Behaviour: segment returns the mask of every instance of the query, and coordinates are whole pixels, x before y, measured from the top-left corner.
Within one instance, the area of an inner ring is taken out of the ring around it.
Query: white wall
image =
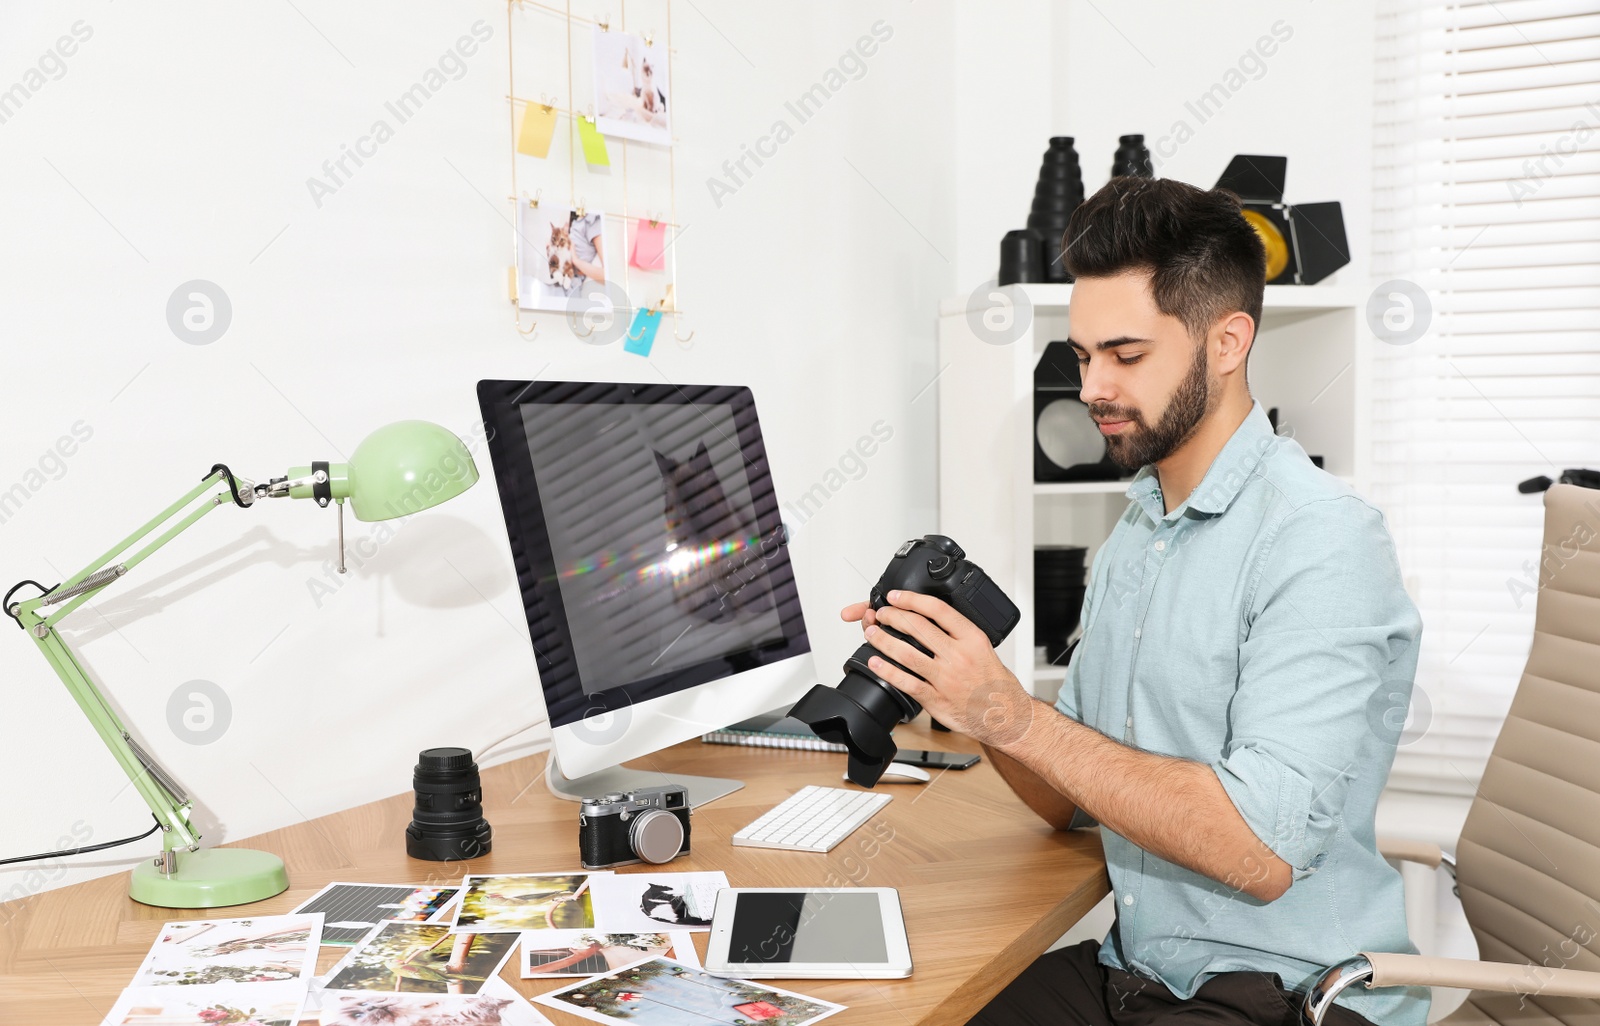
[[[1090,193],[1106,182],[1120,134],[1142,133],[1156,160],[1156,174],[1210,188],[1238,152],[1289,157],[1285,198],[1289,203],[1341,200],[1354,260],[1329,281],[1365,283],[1371,160],[1373,1],[1365,0],[1327,4],[1278,0],[1235,0],[1224,5],[1200,5],[1173,0],[1131,0],[1113,5],[1070,0],[1057,5],[1053,28],[1054,131],[1075,137]],[[1199,101],[1220,84],[1208,107]],[[1274,34],[1274,25],[1283,40],[1259,41]]]
[[[8,5],[0,13],[0,91],[11,86],[80,19],[93,35],[0,125],[0,313],[8,359],[0,381],[0,491],[25,486],[0,523],[0,581],[62,579],[191,486],[217,460],[258,478],[316,458],[340,459],[375,425],[424,416],[468,434],[481,376],[747,383],[755,390],[781,500],[798,499],[880,418],[895,434],[794,536],[795,564],[819,665],[835,666],[855,643],[836,611],[868,587],[851,565],[871,571],[901,539],[935,524],[932,389],[935,300],[953,288],[955,189],[943,112],[951,106],[952,3],[832,2],[785,9],[714,0],[674,5],[675,103],[682,292],[691,349],[663,336],[649,360],[577,343],[554,316],[531,342],[515,332],[505,290],[510,253],[505,6],[495,0],[357,5],[310,0],[288,5],[124,2]],[[235,839],[407,789],[417,749],[440,744],[480,745],[541,710],[496,493],[491,482],[412,520],[331,595],[312,595],[333,552],[333,513],[302,502],[219,510],[69,621],[68,637],[134,730],[196,794],[211,840]],[[115,838],[150,824],[144,808],[25,634],[0,625],[6,789],[2,856]],[[865,67],[719,210],[704,184],[881,19],[894,31]],[[306,185],[480,18],[495,35],[319,209]],[[168,328],[164,306],[177,284],[200,277],[221,284],[234,306],[228,333],[207,346],[185,345]],[[168,726],[168,696],[194,678],[217,682],[230,700],[233,721],[219,741],[194,747]],[[154,842],[0,876],[0,899],[115,870],[154,850]],[[90,438],[61,464],[45,453],[78,422]],[[663,22],[639,1],[628,5],[631,27]]]

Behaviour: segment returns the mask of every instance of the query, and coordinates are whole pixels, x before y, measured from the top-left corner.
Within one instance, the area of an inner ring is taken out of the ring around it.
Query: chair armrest
[[[1442,865],[1449,873],[1452,879],[1452,889],[1455,896],[1460,896],[1455,859],[1450,853],[1446,852],[1436,843],[1396,837],[1377,837],[1377,848],[1380,855],[1389,859],[1414,862],[1436,870]]]
[[[1379,836],[1377,840],[1378,853],[1386,858],[1417,863],[1436,869],[1446,857],[1441,847],[1436,843],[1405,838]]]
[[[1600,999],[1600,972],[1521,964],[1431,957],[1391,953],[1363,953],[1373,970],[1368,987],[1409,986],[1431,986],[1523,994],[1545,993],[1554,996]]]
[[[1365,952],[1328,969],[1312,983],[1300,1011],[1303,1026],[1319,1026],[1337,994],[1358,982],[1368,987],[1429,986],[1521,994],[1542,994],[1600,1000],[1600,972],[1555,968],[1533,965],[1427,957],[1407,954]]]

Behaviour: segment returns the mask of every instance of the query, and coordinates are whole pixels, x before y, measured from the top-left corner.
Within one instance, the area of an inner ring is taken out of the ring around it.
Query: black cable
[[[218,463],[213,466],[205,477],[210,477],[220,471],[226,476],[232,497],[236,505],[242,508],[246,508],[248,504],[243,501],[240,496],[236,479],[231,471],[225,464]]]
[[[0,859],[0,866],[24,862],[67,857],[99,851],[145,839],[163,828],[158,818],[155,826],[143,834],[122,839],[73,849],[4,859]]]
[[[46,595],[55,590],[58,585],[47,588],[32,579],[19,582],[6,592],[4,599],[0,601],[0,609],[4,609],[5,613],[16,621],[19,629],[25,629],[18,615],[12,612],[12,597],[18,589],[26,585],[31,585],[38,589],[42,595]]]

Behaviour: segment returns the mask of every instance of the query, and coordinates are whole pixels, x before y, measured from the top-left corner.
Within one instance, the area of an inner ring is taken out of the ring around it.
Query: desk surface
[[[915,967],[913,978],[901,981],[772,981],[774,985],[848,1005],[829,1024],[960,1024],[1095,905],[1109,890],[1099,839],[1094,832],[1056,832],[1018,801],[987,760],[968,770],[939,773],[926,785],[879,785],[895,798],[870,822],[826,855],[732,847],[731,835],[806,783],[842,787],[842,755],[749,748],[691,741],[630,765],[661,771],[736,777],[747,787],[694,812],[691,854],[664,867],[670,871],[724,870],[733,886],[893,886],[901,895]],[[226,910],[165,911],[129,900],[126,872],[0,905],[0,1022],[34,1026],[97,1025],[130,979],[165,920],[285,913],[330,881],[436,883],[473,873],[514,873],[577,868],[577,805],[550,797],[542,782],[543,754],[493,767],[483,773],[486,813],[495,831],[492,854],[465,864],[411,861],[404,853],[403,832],[410,814],[410,792],[248,839],[242,845],[276,852],[287,862],[292,887],[274,899]],[[925,718],[896,732],[901,747],[977,751],[967,738],[927,730]],[[521,980],[513,956],[501,974],[526,996],[557,988],[571,980]],[[319,975],[349,949],[323,947]],[[538,1005],[553,1022],[576,1025],[586,1020]],[[706,933],[696,933],[697,952],[704,957]]]

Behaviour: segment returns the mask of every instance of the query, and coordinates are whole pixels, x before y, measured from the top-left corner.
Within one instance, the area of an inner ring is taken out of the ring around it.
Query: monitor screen
[[[489,445],[551,724],[558,727],[809,651],[752,395],[742,387],[484,381],[478,386]]]

